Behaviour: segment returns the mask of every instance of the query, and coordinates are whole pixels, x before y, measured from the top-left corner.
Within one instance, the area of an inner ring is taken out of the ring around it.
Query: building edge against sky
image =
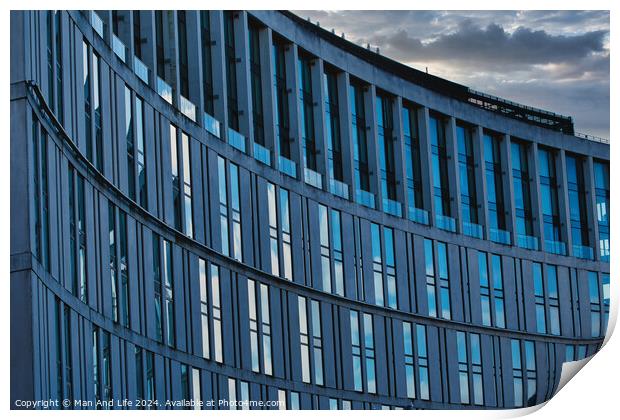
[[[346,409],[405,408],[511,408],[537,404],[553,396],[563,362],[593,355],[602,343],[609,311],[609,143],[575,137],[571,118],[505,101],[417,71],[355,45],[286,11],[13,11],[11,19],[11,401],[48,399],[93,401],[123,398],[157,401],[162,409],[166,400],[280,401],[280,408]]]

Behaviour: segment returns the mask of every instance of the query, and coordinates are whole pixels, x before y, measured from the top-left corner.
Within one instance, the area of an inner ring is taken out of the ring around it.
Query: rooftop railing
[[[605,144],[609,144],[609,139],[577,132],[574,134],[576,137],[591,141]]]
[[[467,87],[467,101],[472,104],[490,111],[528,122],[568,134],[574,134],[574,129],[573,122],[571,117],[558,114],[548,111],[517,103],[509,100],[468,88]]]

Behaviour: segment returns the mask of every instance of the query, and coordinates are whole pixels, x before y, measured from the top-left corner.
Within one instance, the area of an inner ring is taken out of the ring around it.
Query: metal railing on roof
[[[467,101],[472,104],[493,112],[499,113],[509,117],[524,121],[570,135],[574,134],[574,129],[573,122],[571,117],[529,106],[478,91],[468,88],[467,92],[468,94]]]
[[[607,144],[611,143],[610,142],[609,139],[604,138],[587,134],[576,132],[574,134],[576,137],[591,141]]]

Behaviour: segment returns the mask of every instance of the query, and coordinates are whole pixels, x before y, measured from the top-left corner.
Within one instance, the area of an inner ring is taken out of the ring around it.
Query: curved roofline
[[[574,135],[574,129],[572,117],[563,115],[521,104],[474,90],[468,87],[437,76],[426,73],[374,52],[368,48],[358,45],[307,20],[288,10],[283,10],[279,12],[300,26],[339,48],[367,62],[414,84],[452,98],[511,118],[570,135]]]

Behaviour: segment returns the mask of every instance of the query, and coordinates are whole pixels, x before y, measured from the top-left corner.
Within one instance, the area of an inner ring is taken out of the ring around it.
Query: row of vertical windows
[[[106,331],[93,325],[92,336],[92,354],[93,382],[98,398],[110,398],[112,394],[112,372],[117,359],[114,355],[118,348],[128,349],[121,358],[127,370],[132,364],[127,359],[133,356],[135,363],[134,384],[138,397],[153,399],[155,394],[154,365],[153,353],[136,347],[134,352],[123,340],[119,342]],[[429,357],[438,360],[436,345],[442,338],[433,333],[435,343],[427,343],[427,326],[403,321],[393,325],[393,337],[399,336],[396,329],[402,328],[402,341],[394,339],[393,346],[401,346],[400,358],[393,361],[396,367],[404,367],[402,385],[408,399],[430,400],[430,374]],[[350,322],[353,389],[363,392],[380,392],[376,377],[382,364],[378,359],[385,344],[382,340],[386,335],[380,330],[382,322],[373,314],[349,310],[348,318]],[[485,405],[482,355],[486,352],[495,359],[496,350],[487,343],[483,349],[482,341],[485,336],[476,333],[446,330],[446,338],[454,333],[453,350],[456,363],[449,368],[458,378],[453,385],[462,404]],[[321,309],[323,304],[317,300],[296,295],[298,306],[302,381],[318,385],[325,385],[323,334]],[[258,281],[247,279],[249,332],[253,371],[272,375],[271,344],[272,315],[271,311],[269,286]],[[50,298],[54,304],[54,322],[49,334],[56,336],[53,358],[57,370],[50,369],[57,383],[58,397],[70,398],[73,392],[72,370],[75,363],[81,363],[80,348],[72,349],[73,334],[72,325],[80,335],[82,323],[78,315],[77,324],[72,320],[73,312],[57,298]],[[513,384],[504,393],[505,402],[510,406],[513,397],[515,406],[531,405],[537,401],[537,354],[534,341],[506,340],[512,354],[508,361],[513,370],[508,379]],[[201,399],[200,369],[180,363],[181,392],[184,399]],[[201,285],[201,303],[209,300],[210,283],[214,284],[214,276],[208,281],[206,270],[210,264],[199,258]],[[587,346],[565,346],[565,360],[586,357]],[[488,369],[498,386],[503,387],[503,381],[496,370],[497,360],[492,364],[485,364],[484,369]],[[241,399],[238,379],[233,399]],[[603,280],[603,305],[608,294],[605,290],[607,280]],[[212,308],[207,301],[208,308],[200,311],[215,312],[215,301]],[[217,276],[217,266],[210,265],[213,274]],[[286,395],[278,395],[279,399],[287,400]],[[121,382],[130,380],[123,375]],[[220,293],[213,291],[213,297]]]
[[[100,92],[100,59],[86,41],[82,40],[84,114],[87,157],[101,170],[103,165]],[[128,195],[146,207],[146,180],[142,101],[126,88],[125,99],[128,182]],[[541,206],[543,217],[545,247],[565,252],[566,240],[561,228],[557,186],[558,153],[541,148],[535,158],[541,170]],[[517,223],[515,228],[519,244],[538,249],[532,214],[528,156],[529,148],[526,142],[511,141]],[[430,124],[431,149],[433,153],[433,190],[439,201],[435,202],[438,216],[451,216],[447,166],[441,162],[447,160],[446,145],[446,120],[438,115],[431,115]],[[327,137],[329,148],[328,159],[334,179],[339,180],[341,167],[338,162],[340,150],[338,111],[338,71],[327,65],[322,76],[326,105]],[[463,222],[476,224],[478,213],[475,201],[476,186],[470,162],[474,144],[471,129],[457,123],[456,131],[461,167],[461,191],[463,207]],[[226,49],[226,81],[231,92],[229,100],[230,126],[238,130],[239,111],[236,103],[237,77],[236,38],[238,13],[227,11],[224,15],[224,29]],[[293,67],[301,63],[298,74],[302,96],[302,132],[311,142],[315,142],[314,127],[312,58],[300,51],[298,62]],[[252,71],[252,97],[255,116],[256,141],[260,144],[263,121],[260,88],[261,68],[260,55],[257,51],[261,41],[260,32],[263,28],[251,21],[249,27],[250,66]],[[62,95],[62,82],[61,13],[49,12],[47,41],[48,66],[56,59],[56,67],[48,72],[60,79],[55,82],[49,80],[51,99],[54,93]],[[275,36],[273,41],[274,81],[278,120],[289,120],[280,109],[288,106],[285,54],[291,45]],[[363,119],[367,89],[353,80],[350,86],[351,108],[358,163],[367,160],[366,126],[358,121],[359,115]],[[570,205],[571,236],[574,236],[572,254],[579,256],[590,256],[593,237],[589,239],[587,209],[580,200],[581,206]],[[402,107],[405,141],[413,151],[406,150],[408,187],[416,187],[415,175],[420,166],[415,157],[409,162],[410,156],[416,153],[417,128],[416,117],[417,110],[407,106]],[[208,11],[200,14],[204,84],[211,86],[205,94],[205,110],[213,108],[210,17]],[[489,190],[489,235],[496,235],[495,230],[505,231],[503,201],[500,197],[501,182],[496,170],[492,186],[488,179]],[[394,139],[392,135],[385,136],[384,132],[391,131],[393,100],[387,94],[379,93],[376,98],[378,139]],[[184,75],[188,57],[185,12],[178,13],[181,85],[182,94],[187,90],[188,83]],[[166,59],[164,44],[166,14],[158,11],[155,15],[158,44],[157,53],[158,74],[163,78]],[[390,148],[392,141],[387,141],[379,150],[379,164],[386,180],[390,163],[395,156]],[[601,258],[606,259],[609,253],[608,223],[599,223]],[[485,161],[498,165],[499,151],[490,153],[495,157],[491,160],[487,158],[487,141],[495,151],[498,140],[486,132],[483,136]],[[604,163],[594,162],[595,179],[603,179],[596,185],[605,184],[606,168]],[[422,209],[416,188],[410,188],[410,202],[415,204],[411,207]],[[391,183],[381,181],[387,198],[395,200],[395,188],[386,188]],[[573,177],[574,156],[566,156],[567,176]],[[140,12],[133,12],[134,26],[138,35],[141,29]],[[118,35],[122,16],[116,12],[113,24]],[[288,138],[281,144],[282,156],[291,156],[285,150],[290,148]],[[581,185],[569,181],[570,196],[582,194],[583,188],[571,189],[571,184]],[[369,183],[366,187],[362,176],[358,183],[362,191],[371,191]],[[185,216],[184,229],[191,233],[191,218]],[[135,41],[135,52],[140,58],[142,41]],[[595,187],[602,192],[600,202],[605,203],[604,193],[608,188]],[[576,180],[581,177],[581,165],[577,161]],[[304,158],[313,155],[311,161],[316,160],[314,147],[311,154],[306,150]],[[55,109],[60,100],[50,100],[51,108]],[[607,218],[608,204],[604,209],[602,219]],[[306,167],[315,170],[317,164],[312,162]],[[191,206],[184,206],[185,211],[191,213]],[[363,138],[363,147],[359,147],[360,137]],[[305,106],[311,101],[312,108]],[[191,194],[184,197],[191,200]]]
[[[83,179],[70,164],[68,178],[70,274],[69,290],[84,302],[88,302],[86,219],[86,185]],[[127,214],[110,204],[108,211],[110,286],[112,302],[112,319],[125,326],[130,326],[130,290],[127,221]],[[376,224],[370,224],[373,265],[374,304],[398,309],[393,230]],[[451,320],[451,307],[450,281],[446,244],[426,239],[424,243],[424,252],[428,306],[428,315]],[[328,256],[321,259],[325,264],[323,271],[326,291],[344,296],[344,277],[340,212],[320,205],[319,212],[321,251]],[[479,271],[482,324],[505,329],[504,299],[502,258],[498,255],[489,255],[479,252]],[[533,285],[535,294],[536,330],[541,333],[560,335],[562,331],[559,314],[558,275],[556,267],[533,262]],[[157,338],[174,347],[173,327],[166,330],[163,324],[173,325],[173,301],[171,244],[164,240],[160,246],[158,241],[153,245],[155,289],[159,317]],[[279,219],[276,211],[276,222],[281,221],[281,227],[270,217],[270,224],[277,226],[274,238],[278,238],[278,228],[282,231],[282,255],[285,274],[292,276],[288,191],[280,188],[279,210]],[[589,333],[581,332],[580,310],[576,282],[576,273],[571,272],[570,292],[572,299],[565,304],[571,306],[572,334],[578,336]],[[596,337],[606,330],[605,309],[591,304],[592,327],[589,332]],[[40,145],[33,152],[38,154],[45,143],[36,140],[39,134],[38,127],[33,133],[34,144]],[[269,202],[276,202],[275,191],[269,194]],[[356,271],[356,278],[363,277],[361,266]],[[591,283],[593,291],[602,286]],[[43,166],[41,170],[44,174],[48,170]],[[606,280],[608,285],[609,276],[600,277]],[[604,295],[600,288],[597,296]],[[595,274],[595,282],[600,281]]]

